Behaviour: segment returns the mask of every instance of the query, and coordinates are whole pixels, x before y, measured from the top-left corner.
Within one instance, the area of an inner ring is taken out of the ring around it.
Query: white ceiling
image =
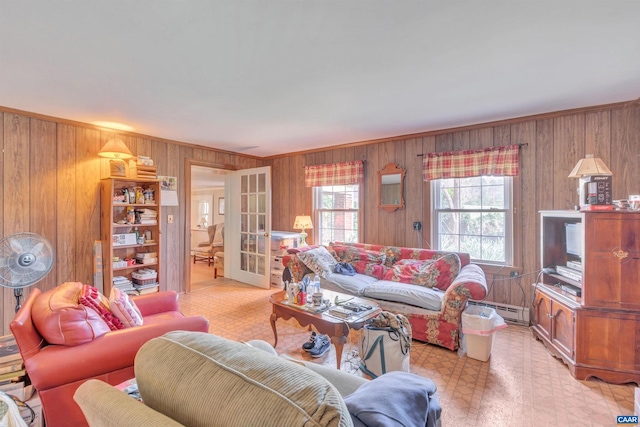
[[[307,0],[216,0],[44,1],[0,0],[0,105],[83,122],[114,121],[133,126],[139,133],[255,155],[263,156],[574,108],[636,99],[640,94],[640,0],[477,1]]]
[[[225,184],[225,179],[228,171],[221,169],[216,169],[208,167],[197,166],[191,165],[191,190],[212,189],[217,189],[224,188]]]

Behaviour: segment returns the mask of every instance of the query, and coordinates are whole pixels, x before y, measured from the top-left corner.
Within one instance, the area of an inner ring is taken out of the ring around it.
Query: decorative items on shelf
[[[127,188],[123,188],[121,194],[114,194],[113,199],[113,203],[130,204],[155,204],[155,190],[150,187],[146,187],[136,186],[138,187]]]
[[[614,200],[613,202],[615,206],[616,210],[627,210],[636,211],[640,210],[640,195],[628,195],[628,199],[624,199]]]
[[[138,178],[151,178],[155,179],[157,176],[157,168],[154,164],[153,160],[146,156],[138,156],[137,161],[135,165],[135,173]]]

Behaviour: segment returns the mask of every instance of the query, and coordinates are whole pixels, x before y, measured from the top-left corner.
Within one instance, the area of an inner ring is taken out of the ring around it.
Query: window
[[[359,234],[359,184],[352,185],[339,185],[321,186],[313,187],[316,231],[316,244],[326,245],[333,241],[352,242],[357,242]]]
[[[512,178],[500,176],[476,176],[478,177],[441,179],[432,181],[432,191],[434,212],[433,219],[433,237],[434,247],[440,250],[470,253],[471,260],[502,265],[511,265],[513,260],[512,249],[513,234],[512,230],[513,214],[511,191]]]

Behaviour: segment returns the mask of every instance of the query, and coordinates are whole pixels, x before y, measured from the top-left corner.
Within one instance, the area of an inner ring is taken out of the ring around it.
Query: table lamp
[[[293,228],[302,230],[300,234],[301,238],[300,246],[308,246],[305,238],[309,235],[305,231],[305,229],[313,229],[311,218],[310,216],[296,216]]]
[[[579,160],[569,175],[568,178],[579,178],[579,184],[578,191],[580,199],[579,204],[581,208],[592,206],[611,206],[611,179],[612,173],[602,160],[592,154],[587,154],[584,159]]]

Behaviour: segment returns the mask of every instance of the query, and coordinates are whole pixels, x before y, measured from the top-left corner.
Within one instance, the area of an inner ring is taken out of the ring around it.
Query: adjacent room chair
[[[220,223],[208,227],[207,229],[209,240],[205,242],[197,242],[192,249],[193,261],[194,265],[198,261],[207,261],[209,267],[214,260],[214,256],[218,252],[224,251],[224,223]]]
[[[208,320],[201,316],[185,317],[178,309],[178,294],[170,290],[132,298],[143,317],[143,325],[112,331],[96,311],[78,303],[78,283],[66,283],[44,293],[34,288],[10,325],[23,359],[28,376],[40,397],[47,427],[88,426],[84,415],[73,399],[76,389],[88,379],[99,379],[109,384],[115,385],[134,377],[134,359],[140,347],[149,340],[174,330],[208,332]]]
[[[224,252],[216,252],[214,258],[214,278],[223,277],[224,277]]]

